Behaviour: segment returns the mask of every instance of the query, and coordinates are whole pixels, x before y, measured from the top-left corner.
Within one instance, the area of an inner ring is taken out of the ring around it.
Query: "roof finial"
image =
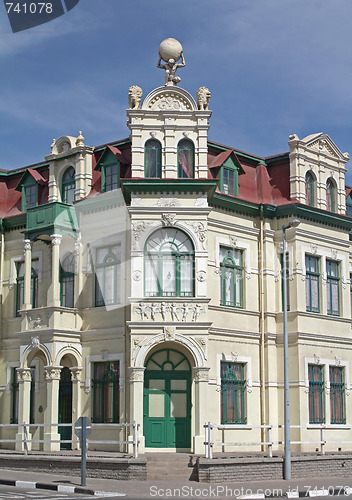
[[[76,146],[84,146],[84,138],[82,134],[82,131],[79,131],[79,134],[76,140]]]

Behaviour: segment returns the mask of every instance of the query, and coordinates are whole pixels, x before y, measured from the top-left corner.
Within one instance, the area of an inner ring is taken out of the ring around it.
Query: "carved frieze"
[[[171,321],[182,322],[191,321],[195,322],[198,321],[200,315],[207,313],[206,307],[203,307],[202,304],[194,303],[168,303],[164,302],[158,303],[150,303],[140,302],[138,305],[133,307],[133,312],[139,315],[141,321],[147,320],[152,321]]]
[[[162,207],[180,207],[180,202],[175,196],[170,194],[167,194],[160,197],[157,203],[157,206]]]
[[[156,95],[150,102],[148,108],[154,110],[191,110],[191,106],[187,100],[178,94],[170,91],[165,93]]]
[[[198,207],[207,207],[208,205],[207,193],[205,193],[203,194],[195,200],[195,206]]]

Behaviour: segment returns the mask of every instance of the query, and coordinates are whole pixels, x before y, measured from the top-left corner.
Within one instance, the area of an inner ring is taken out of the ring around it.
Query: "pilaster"
[[[44,366],[45,375],[47,392],[47,404],[44,416],[44,451],[60,451],[60,436],[58,432],[58,426],[52,424],[58,424],[59,387],[60,377],[62,366]],[[51,442],[56,441],[58,442]]]
[[[30,420],[30,402],[31,380],[31,368],[17,368],[17,378],[19,386],[18,413],[18,431],[16,435],[16,440],[24,440],[24,430],[23,425],[24,423],[29,424]],[[15,447],[17,451],[24,451],[24,446],[23,442],[16,442]],[[31,441],[31,434],[27,432],[27,439]],[[31,448],[31,443],[27,443],[28,450],[32,449]]]

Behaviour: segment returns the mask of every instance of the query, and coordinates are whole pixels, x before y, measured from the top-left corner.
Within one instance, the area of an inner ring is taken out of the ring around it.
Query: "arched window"
[[[306,204],[312,206],[316,205],[315,204],[315,180],[312,173],[308,172],[307,171],[305,178],[305,186]]]
[[[158,230],[150,236],[145,246],[145,295],[148,297],[188,297],[194,295],[194,250],[192,242],[186,234],[177,229],[170,228]]]
[[[155,140],[148,140],[145,145],[145,178],[161,178],[161,145],[159,141]]]
[[[326,185],[326,208],[328,211],[335,212],[335,187],[334,182],[330,179],[328,179]]]
[[[24,302],[24,282],[25,266],[24,262],[20,262],[17,266],[17,274],[16,297],[16,315],[19,316],[19,311],[23,308]],[[30,297],[32,308],[37,308],[38,276],[36,270],[32,266],[31,271],[31,288]]]
[[[61,306],[70,308],[74,307],[74,255],[71,253],[69,253],[62,262],[60,272],[60,292]]]
[[[95,306],[103,306],[114,305],[120,303],[121,286],[120,279],[121,250],[120,245],[98,248],[96,252],[96,257],[95,274],[96,278],[95,291]]]
[[[178,144],[178,178],[194,178],[194,146],[192,142],[188,140],[181,140]]]
[[[69,167],[64,173],[62,179],[62,185],[61,198],[63,203],[72,204],[74,200],[75,182],[75,171],[73,167]]]

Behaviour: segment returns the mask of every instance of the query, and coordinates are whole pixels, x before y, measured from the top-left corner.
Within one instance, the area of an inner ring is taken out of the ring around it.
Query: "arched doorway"
[[[71,372],[68,367],[64,367],[61,371],[59,386],[59,408],[58,423],[72,423],[72,385]],[[58,426],[61,441],[62,440],[72,440],[72,427],[66,426]],[[71,449],[71,443],[61,443],[60,446],[61,449]]]
[[[161,448],[190,448],[191,444],[191,369],[189,361],[182,353],[172,349],[164,349],[153,353],[147,360],[144,381],[144,431],[146,447]]]

